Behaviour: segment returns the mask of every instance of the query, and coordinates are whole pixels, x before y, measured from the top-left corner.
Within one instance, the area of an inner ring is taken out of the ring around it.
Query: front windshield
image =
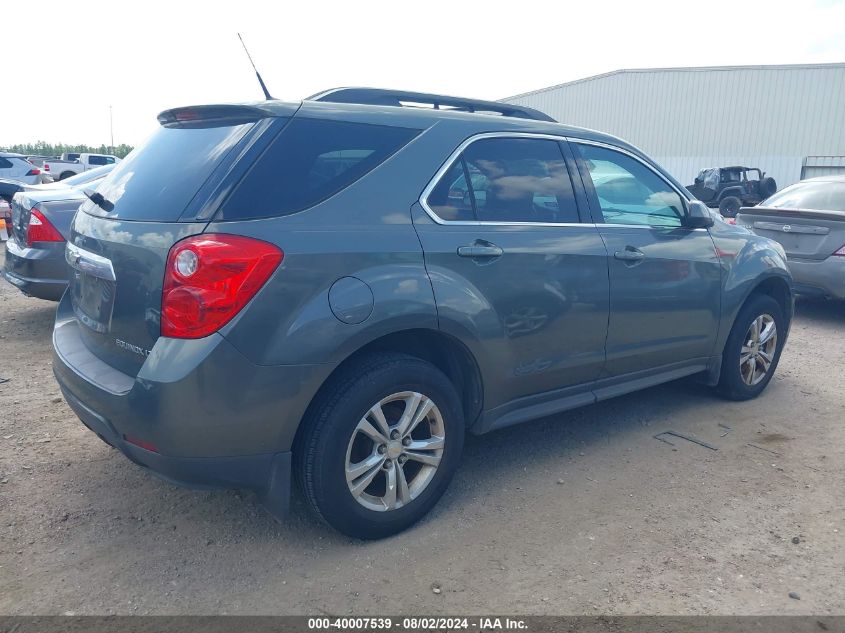
[[[804,181],[789,186],[771,196],[759,205],[764,207],[790,209],[845,211],[845,182],[827,181]]]

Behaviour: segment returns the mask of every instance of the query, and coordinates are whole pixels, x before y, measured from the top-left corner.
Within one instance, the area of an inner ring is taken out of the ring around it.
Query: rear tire
[[[69,171],[67,171],[60,174],[59,180],[63,180],[72,176],[76,175],[75,172]]]
[[[732,196],[728,196],[721,200],[719,204],[719,211],[724,217],[733,218],[736,216],[741,206],[741,201],[739,198]]]
[[[450,380],[432,364],[409,355],[378,352],[342,370],[325,389],[306,419],[294,453],[294,467],[298,482],[314,511],[328,524],[346,535],[363,539],[377,539],[397,533],[416,523],[435,505],[446,489],[458,465],[464,438],[464,422],[460,399]],[[407,427],[402,425],[407,414]]]
[[[771,296],[759,294],[751,296],[740,311],[732,328],[724,349],[720,378],[717,388],[718,392],[726,398],[739,401],[755,398],[763,391],[770,381],[777,367],[785,341],[788,325],[780,304]]]

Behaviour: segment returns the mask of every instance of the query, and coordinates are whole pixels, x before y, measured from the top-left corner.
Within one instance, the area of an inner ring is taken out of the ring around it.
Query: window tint
[[[463,154],[472,186],[478,219],[484,221],[530,222],[579,222],[577,208],[570,178],[560,147],[555,141],[540,139],[492,138],[478,141],[469,146]]]
[[[809,181],[794,184],[783,189],[761,203],[761,206],[776,208],[845,211],[845,183],[830,181]]]
[[[443,220],[452,221],[475,221],[475,214],[473,209],[472,196],[466,175],[463,159],[456,160],[449,170],[438,182],[427,198],[427,203],[430,209]]]
[[[295,118],[282,131],[278,137],[250,170],[224,205],[219,216],[224,220],[250,219],[286,215],[311,207],[355,182],[384,161],[418,134],[419,130],[396,127],[338,121]]]
[[[114,205],[113,211],[107,214],[98,206],[86,201],[81,208],[91,214],[130,220],[159,221],[176,221],[214,169],[253,124],[242,125],[186,128],[161,127],[140,147],[131,152],[125,160],[118,164],[97,187],[98,192]]]
[[[7,159],[3,157],[0,157],[0,169],[4,169],[11,168],[12,166],[12,162]]]
[[[103,165],[107,164],[106,157],[102,156],[91,155],[89,158],[89,164],[94,165]]]
[[[579,221],[571,180],[558,143],[552,140],[513,138],[493,138],[476,141],[469,146],[432,191],[427,201],[430,208],[444,220],[462,220],[474,218],[480,221],[562,223],[574,223]]]
[[[683,225],[684,205],[680,196],[668,183],[639,161],[617,151],[590,145],[576,145],[590,173],[598,204],[605,223],[678,227]]]

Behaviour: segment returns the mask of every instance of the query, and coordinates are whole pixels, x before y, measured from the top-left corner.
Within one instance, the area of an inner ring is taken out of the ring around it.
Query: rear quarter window
[[[229,221],[283,216],[307,209],[332,196],[354,183],[382,163],[416,136],[421,130],[398,127],[295,117],[283,130],[251,168],[221,208],[218,219]]]

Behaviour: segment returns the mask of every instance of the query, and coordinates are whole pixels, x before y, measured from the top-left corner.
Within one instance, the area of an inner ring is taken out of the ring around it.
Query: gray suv
[[[694,374],[732,400],[755,398],[775,372],[792,317],[791,281],[780,244],[718,220],[667,173],[631,145],[605,134],[560,125],[538,111],[507,104],[365,89],[340,89],[294,104],[271,101],[242,105],[184,107],[162,112],[158,131],[108,176],[75,216],[65,254],[73,275],[58,308],[53,338],[55,373],[68,402],[86,426],[134,462],[176,483],[253,489],[276,517],[287,511],[292,477],[318,515],[341,532],[360,538],[380,538],[411,526],[439,501],[458,465],[465,433],[483,433]]]

